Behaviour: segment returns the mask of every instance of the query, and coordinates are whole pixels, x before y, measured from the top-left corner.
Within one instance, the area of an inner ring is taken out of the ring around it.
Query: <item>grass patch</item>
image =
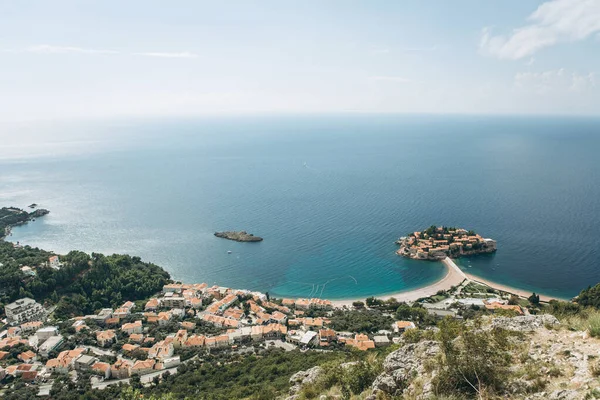
[[[589,371],[592,376],[596,377],[600,377],[600,363],[598,362],[592,362],[594,363],[589,363]]]
[[[586,308],[577,314],[571,315],[557,315],[563,327],[569,330],[576,331],[587,331],[593,337],[600,337],[600,310],[590,308]]]

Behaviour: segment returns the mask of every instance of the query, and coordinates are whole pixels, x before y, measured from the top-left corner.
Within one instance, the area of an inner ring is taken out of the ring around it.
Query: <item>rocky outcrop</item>
[[[427,368],[427,363],[436,363],[436,356],[441,352],[437,341],[422,341],[417,343],[407,344],[387,356],[383,364],[384,372],[377,377],[372,385],[372,394],[366,399],[375,400],[379,391],[388,396],[394,396],[419,399],[426,399],[434,395],[432,382],[436,374],[435,369]],[[542,378],[549,374],[551,365],[559,360],[565,360],[566,348],[572,348],[573,339],[556,339],[560,332],[555,329],[547,330],[560,325],[559,321],[552,315],[530,315],[510,318],[506,317],[493,318],[481,329],[486,330],[498,328],[533,334],[537,341],[540,334],[544,337],[550,335],[553,339],[542,339],[540,344],[531,345],[528,359],[535,364],[539,364],[539,373]],[[571,390],[557,390],[553,389],[542,393],[537,393],[521,398],[534,399],[542,399],[569,400],[581,398],[575,396],[579,392]],[[517,378],[507,386],[507,392],[518,396],[535,390],[536,380]],[[566,360],[571,364],[564,369],[571,369],[580,365],[581,371],[588,371],[585,357],[573,351]],[[586,377],[581,379],[581,386],[589,385],[590,380]],[[543,346],[553,343],[552,348],[547,349]]]
[[[561,325],[553,315],[527,315],[529,316],[485,318],[477,324],[468,321],[466,323],[477,335],[491,335],[490,329],[504,329],[521,333],[504,336],[512,343],[506,350],[511,359],[510,365],[502,385],[496,388],[495,398],[534,400],[580,400],[597,397],[600,372],[600,339],[592,336],[588,330],[573,330],[575,326]],[[366,400],[375,400],[383,398],[406,398],[416,400],[426,400],[445,393],[435,393],[436,375],[451,366],[445,362],[439,342],[422,340],[416,343],[404,343],[401,348],[389,354],[382,363],[383,371],[373,382]],[[297,400],[301,397],[304,386],[316,382],[322,372],[319,366],[306,371],[300,371],[290,379],[292,387],[288,400]],[[345,363],[340,368],[349,368],[353,363]],[[324,393],[319,393],[319,399],[327,397]],[[460,345],[461,341],[458,337],[456,343]],[[585,321],[580,321],[585,329]],[[468,398],[475,398],[463,393]]]
[[[263,238],[258,236],[254,236],[253,234],[250,234],[245,231],[225,231],[223,232],[216,232],[213,234],[217,237],[240,242],[259,242],[263,240]]]
[[[544,314],[542,315],[532,315],[513,317],[498,317],[493,319],[490,325],[491,328],[501,328],[514,331],[527,332],[537,330],[546,326],[552,326],[559,325],[560,323],[557,318],[549,314]]]
[[[285,399],[287,400],[294,400],[298,397],[297,395],[304,386],[310,384],[315,383],[323,371],[322,367],[316,366],[304,371],[300,371],[294,374],[290,379],[290,396]]]
[[[41,217],[46,215],[49,214],[49,210],[45,209],[38,209],[34,211],[30,213],[29,212],[30,217],[35,218]]]
[[[374,396],[380,391],[393,396],[407,395],[413,391],[411,387],[411,382],[415,376],[421,376],[425,375],[425,362],[439,353],[440,349],[437,342],[433,341],[423,341],[421,342],[408,344],[388,355],[383,364],[384,372],[376,378],[372,386]],[[423,387],[423,396],[429,396],[431,393],[431,387]]]

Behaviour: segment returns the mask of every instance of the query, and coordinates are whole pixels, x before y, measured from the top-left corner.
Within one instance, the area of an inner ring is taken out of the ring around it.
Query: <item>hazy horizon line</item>
[[[288,117],[317,117],[350,116],[377,116],[400,117],[423,116],[446,117],[493,117],[544,118],[573,118],[600,119],[600,114],[576,113],[506,113],[502,112],[476,113],[452,112],[404,112],[382,111],[329,111],[319,112],[315,111],[295,112],[266,112],[213,113],[209,114],[178,114],[146,115],[132,114],[128,115],[98,116],[80,116],[49,118],[43,118],[4,120],[0,119],[0,125],[39,123],[52,123],[79,122],[136,120],[201,119],[251,118]]]

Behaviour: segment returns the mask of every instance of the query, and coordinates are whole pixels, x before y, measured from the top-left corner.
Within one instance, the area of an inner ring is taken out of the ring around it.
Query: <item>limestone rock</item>
[[[388,355],[384,361],[383,366],[384,372],[376,378],[372,386],[374,394],[380,391],[390,395],[401,395],[405,389],[412,391],[408,387],[411,381],[414,376],[421,376],[425,374],[424,362],[433,357],[440,351],[439,346],[436,341],[423,341],[421,342],[408,344]]]
[[[501,328],[509,330],[520,331],[524,332],[529,331],[534,331],[549,325],[553,326],[561,324],[560,323],[557,318],[548,314],[541,315],[532,315],[513,317],[500,317],[492,319],[491,328]]]
[[[317,382],[316,381],[323,371],[322,367],[316,366],[304,371],[300,371],[296,373],[290,378],[290,382],[291,386],[290,391],[291,397],[296,394],[301,390],[303,386],[310,384]]]
[[[549,395],[548,400],[576,400],[580,398],[576,390],[557,390],[555,391],[554,391]]]

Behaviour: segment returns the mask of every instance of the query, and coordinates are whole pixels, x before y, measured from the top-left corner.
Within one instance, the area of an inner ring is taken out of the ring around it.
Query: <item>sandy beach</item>
[[[483,284],[492,288],[526,298],[530,296],[532,292],[500,284],[463,272],[449,257],[441,261],[447,267],[447,273],[442,279],[426,287],[384,295],[374,297],[385,300],[393,298],[400,302],[413,302],[420,298],[432,296],[441,290],[448,290],[452,287],[460,284],[466,279],[473,282]],[[332,304],[336,307],[351,306],[354,301],[365,301],[365,298],[352,298],[354,299],[332,300]],[[546,302],[553,299],[562,300],[569,300],[567,299],[562,299],[537,293],[540,296],[540,300]]]
[[[453,286],[457,286],[463,282],[467,277],[454,263],[451,259],[447,258],[441,262],[443,262],[447,269],[446,275],[440,280],[428,286],[422,288],[394,293],[374,297],[385,300],[393,298],[400,302],[410,302],[415,301],[420,298],[427,297],[434,295],[441,290],[448,290]],[[365,301],[365,298],[353,298],[355,299],[332,300],[332,304],[336,307],[351,306],[354,301]]]

